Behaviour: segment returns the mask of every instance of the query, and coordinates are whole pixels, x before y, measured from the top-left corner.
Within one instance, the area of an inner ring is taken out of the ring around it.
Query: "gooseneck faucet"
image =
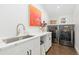
[[[25,26],[22,24],[18,24],[16,28],[16,35],[19,35],[20,33],[20,28],[18,27],[22,26],[24,31],[25,31]]]

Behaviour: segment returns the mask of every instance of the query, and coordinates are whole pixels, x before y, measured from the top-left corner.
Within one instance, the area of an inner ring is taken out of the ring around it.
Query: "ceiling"
[[[62,16],[71,15],[73,14],[75,7],[75,5],[73,4],[42,4],[42,7],[45,11],[45,13],[46,11],[50,19]]]

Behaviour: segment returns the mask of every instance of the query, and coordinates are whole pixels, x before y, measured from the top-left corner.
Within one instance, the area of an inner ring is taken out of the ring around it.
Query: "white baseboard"
[[[79,50],[76,46],[75,48],[79,56]]]

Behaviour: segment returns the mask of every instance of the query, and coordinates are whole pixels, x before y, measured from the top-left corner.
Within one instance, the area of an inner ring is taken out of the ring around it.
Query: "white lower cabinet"
[[[48,33],[44,35],[41,35],[41,37],[39,36],[35,38],[29,40],[25,39],[24,40],[26,41],[23,42],[21,41],[16,44],[12,44],[2,48],[0,48],[0,55],[41,55],[39,54],[44,55],[45,55],[45,54],[51,46],[51,33]],[[40,40],[44,41],[42,45],[40,44]]]
[[[45,43],[45,49],[47,53],[48,50],[51,46],[51,34],[47,34],[46,36]]]
[[[40,44],[39,46],[40,42],[40,38],[38,37],[39,38],[34,38],[34,39],[23,42],[20,43],[15,45],[10,46],[0,49],[0,54],[3,55],[39,55],[40,53]]]
[[[40,49],[40,53],[41,55],[45,55],[45,45],[43,44],[39,47],[42,47]]]
[[[27,44],[26,48],[29,49],[31,55],[40,55],[40,37],[39,37],[35,39],[30,41],[31,42],[27,42]]]
[[[47,52],[48,50],[51,46],[51,37],[49,33],[47,36],[46,47],[47,45]]]
[[[51,46],[51,33],[47,33],[49,34],[43,35],[40,39],[44,42],[41,46],[40,44],[40,50],[42,55],[46,55],[45,54],[49,49]]]
[[[47,35],[45,42],[45,47],[46,53],[48,50],[51,46],[51,37],[50,37]]]
[[[22,45],[24,44],[21,45],[20,43],[19,45],[15,45],[7,47],[0,49],[0,54],[3,55],[19,55],[26,54],[25,50],[27,49]]]

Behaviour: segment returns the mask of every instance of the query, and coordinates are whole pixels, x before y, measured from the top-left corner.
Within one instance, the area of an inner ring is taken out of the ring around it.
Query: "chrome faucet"
[[[25,30],[25,26],[22,24],[18,24],[16,30],[16,35],[19,35],[20,33],[19,25],[20,26],[24,27],[23,28],[23,30]]]

